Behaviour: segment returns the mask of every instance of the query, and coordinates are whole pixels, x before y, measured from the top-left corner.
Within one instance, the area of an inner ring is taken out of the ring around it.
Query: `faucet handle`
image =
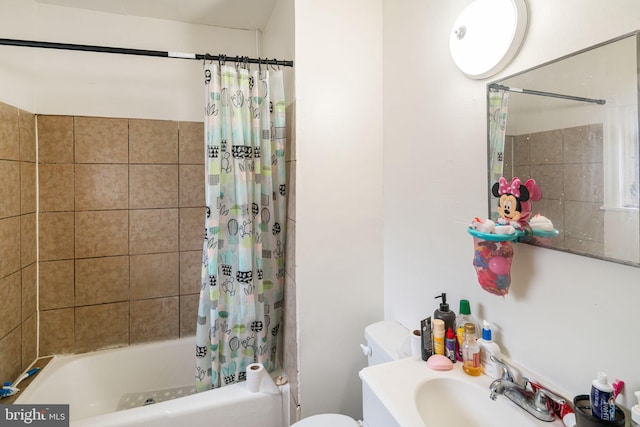
[[[537,388],[539,389],[535,392],[534,403],[537,409],[548,409],[548,400],[551,400],[555,402],[560,405],[564,405],[567,401],[565,399],[550,391],[546,389],[542,388]]]
[[[495,363],[500,366],[503,370],[502,379],[510,382],[515,383],[515,378],[513,373],[510,367],[504,362],[500,360],[493,355],[490,355],[490,359]]]

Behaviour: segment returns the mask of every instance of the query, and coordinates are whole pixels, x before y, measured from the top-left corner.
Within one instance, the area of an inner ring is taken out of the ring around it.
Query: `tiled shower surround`
[[[38,116],[39,254],[40,355],[86,351],[149,341],[175,338],[194,334],[201,260],[201,233],[204,210],[202,123],[128,119],[57,116]]]
[[[2,314],[0,318],[0,381],[14,380],[35,358],[37,350],[37,327],[36,276],[37,272],[36,253],[36,154],[35,123],[34,116],[27,112],[0,102],[0,302],[2,306]]]
[[[0,103],[0,177],[3,182],[0,192],[0,297],[4,313],[0,320],[0,378],[13,379],[37,357],[60,353],[76,353],[149,341],[171,339],[194,334],[198,299],[204,205],[203,123],[148,120],[38,115],[37,120],[38,142],[38,162],[36,166],[35,115]],[[38,194],[38,219],[36,223],[36,190]],[[37,331],[37,307],[40,315],[39,335]],[[39,274],[39,288],[36,292],[36,274]],[[39,354],[36,345],[37,335],[39,339]]]
[[[64,353],[79,353],[98,349],[193,335],[195,331],[200,276],[202,233],[204,217],[204,174],[203,123],[132,119],[37,115],[37,141],[35,115],[0,102],[0,292],[3,314],[0,318],[0,380],[13,380],[39,356]],[[295,103],[287,107],[288,130],[287,135],[288,225],[282,361],[293,391],[292,416],[297,402],[297,357],[295,303],[295,133]],[[40,330],[38,335],[38,310],[40,317]]]
[[[523,181],[532,176],[542,188],[542,199],[533,203],[533,213],[540,213],[548,217],[560,232],[558,237],[551,239],[550,246],[567,248],[576,251],[604,255],[604,212],[602,208],[604,196],[603,149],[603,125],[599,123],[536,133],[506,136],[504,174],[508,179],[518,175]]]

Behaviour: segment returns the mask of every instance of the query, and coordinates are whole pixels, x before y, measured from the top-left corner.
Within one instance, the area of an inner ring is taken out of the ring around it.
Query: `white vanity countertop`
[[[486,402],[486,409],[495,409],[497,405],[505,409],[504,418],[510,418],[509,414],[520,418],[520,412],[531,421],[531,426],[564,427],[563,423],[558,418],[553,422],[545,422],[538,420],[503,396],[498,396],[498,401],[503,400],[502,404],[492,401],[489,396],[489,387],[493,379],[485,374],[475,377],[467,375],[462,369],[462,363],[455,363],[453,369],[449,371],[436,371],[429,368],[425,362],[416,357],[412,357],[368,367],[360,371],[359,377],[372,391],[399,425],[403,427],[426,427],[420,413],[416,396],[420,385],[428,381],[436,379],[447,378],[457,382],[463,382],[465,386],[475,390],[476,401],[471,406],[483,408]],[[461,412],[468,408],[460,407]]]

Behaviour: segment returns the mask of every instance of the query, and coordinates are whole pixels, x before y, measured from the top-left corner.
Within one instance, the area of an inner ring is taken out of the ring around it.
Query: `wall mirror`
[[[544,242],[537,241],[529,243],[560,250],[640,267],[640,219],[639,140],[638,31],[490,83],[487,87],[489,188],[502,176],[510,181],[514,177],[535,179],[542,189],[542,199],[533,202],[533,211],[550,219],[559,233],[557,237]],[[490,218],[496,220],[498,200],[489,192]]]

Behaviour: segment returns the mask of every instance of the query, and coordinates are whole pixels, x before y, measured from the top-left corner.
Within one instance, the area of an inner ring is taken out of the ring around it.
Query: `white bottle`
[[[480,345],[481,353],[481,365],[485,374],[493,378],[497,378],[501,375],[501,371],[497,363],[496,363],[489,357],[493,355],[497,359],[501,361],[502,359],[502,354],[499,345],[492,340],[492,334],[490,325],[486,320],[483,321],[482,338],[477,340]]]
[[[638,401],[638,404],[634,405],[631,410],[632,426],[636,427],[640,427],[640,391],[635,391],[635,395]]]

